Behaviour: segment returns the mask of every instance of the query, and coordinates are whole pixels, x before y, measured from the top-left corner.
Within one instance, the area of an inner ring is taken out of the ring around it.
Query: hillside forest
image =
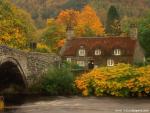
[[[89,37],[112,36],[129,36],[130,32],[130,26],[135,25],[138,29],[138,37],[147,57],[150,57],[150,1],[148,0],[88,0],[0,0],[0,44],[9,46],[15,48],[21,49],[27,51],[52,52],[58,52],[63,45],[65,41],[66,37],[66,29],[71,28],[74,30],[76,37]],[[36,48],[32,47],[34,43],[38,44]]]

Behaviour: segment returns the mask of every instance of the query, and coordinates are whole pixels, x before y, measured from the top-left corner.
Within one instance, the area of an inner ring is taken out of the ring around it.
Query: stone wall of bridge
[[[0,46],[0,67],[3,63],[7,62],[11,62],[17,66],[20,71],[23,78],[27,85],[29,85],[32,80],[30,80],[34,77],[38,77],[42,75],[46,72],[48,68],[54,66],[54,65],[58,66],[60,61],[60,57],[53,53],[47,53],[31,52],[27,52],[15,49],[10,48],[6,46]]]

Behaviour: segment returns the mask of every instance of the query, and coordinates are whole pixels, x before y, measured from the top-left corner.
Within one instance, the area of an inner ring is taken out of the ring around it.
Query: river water
[[[5,110],[4,111],[0,111],[0,113],[124,113],[150,113],[150,98],[122,98],[104,97],[98,97],[100,98],[94,97],[78,97],[76,96],[74,97],[34,97],[34,99],[28,98],[18,105],[19,104],[14,104],[7,105]]]

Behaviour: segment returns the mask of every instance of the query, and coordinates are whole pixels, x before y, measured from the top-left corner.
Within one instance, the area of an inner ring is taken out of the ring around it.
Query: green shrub
[[[64,66],[60,68],[53,68],[49,69],[48,73],[44,76],[42,78],[42,90],[46,93],[50,95],[70,95],[74,93],[75,92],[74,83],[74,77],[70,69],[68,68],[65,67],[67,66]]]

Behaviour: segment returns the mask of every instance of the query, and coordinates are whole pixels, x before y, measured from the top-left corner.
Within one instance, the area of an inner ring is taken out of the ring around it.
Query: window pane
[[[80,66],[84,67],[85,66],[85,62],[83,61],[77,61],[77,64]]]
[[[102,50],[99,49],[95,50],[95,55],[101,55],[101,51]]]
[[[115,49],[114,51],[114,55],[121,55],[121,50],[119,49]]]
[[[71,62],[71,58],[67,58],[67,60],[66,58],[67,62]]]
[[[85,50],[84,49],[80,49],[79,52],[79,56],[85,56]]]
[[[107,62],[107,66],[114,66],[114,60],[110,59],[108,59]]]

